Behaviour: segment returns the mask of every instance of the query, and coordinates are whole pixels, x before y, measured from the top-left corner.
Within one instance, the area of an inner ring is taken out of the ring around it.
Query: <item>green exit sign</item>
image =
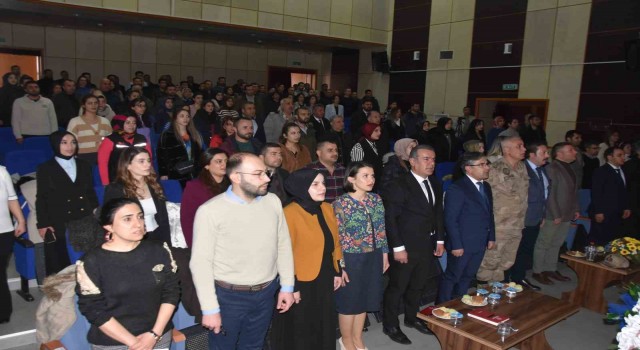
[[[511,91],[518,90],[518,84],[503,84],[502,86],[502,90],[505,91]]]
[[[300,61],[293,61],[292,64],[294,66],[300,66],[302,65]]]

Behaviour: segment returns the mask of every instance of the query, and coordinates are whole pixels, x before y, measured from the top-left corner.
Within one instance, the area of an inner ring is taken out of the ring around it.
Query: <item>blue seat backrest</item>
[[[436,177],[440,180],[444,182],[443,177],[447,176],[452,174],[456,163],[454,162],[443,162],[445,163],[440,163],[436,165],[435,172]]]
[[[38,165],[46,161],[50,158],[42,150],[15,150],[7,153],[5,157],[5,162],[8,172],[11,174],[17,173],[23,175],[31,173],[36,171]]]
[[[591,190],[589,189],[580,189],[578,195],[579,193],[579,199],[580,215],[584,217],[588,217],[588,210],[591,200]]]
[[[46,154],[48,158],[53,157],[53,151],[50,144],[48,136],[39,136],[37,137],[32,137],[24,139],[24,141],[22,145],[22,149],[27,150],[38,150],[42,151]]]

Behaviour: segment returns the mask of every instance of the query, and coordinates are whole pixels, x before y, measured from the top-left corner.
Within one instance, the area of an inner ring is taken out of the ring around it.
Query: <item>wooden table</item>
[[[497,332],[497,327],[469,317],[466,313],[477,308],[463,304],[459,299],[437,305],[455,309],[464,314],[463,323],[455,328],[449,321],[418,313],[418,318],[425,320],[440,342],[442,349],[463,350],[486,350],[490,349],[503,350],[518,346],[520,350],[549,350],[553,348],[548,344],[544,333],[546,329],[579,311],[580,307],[534,291],[527,290],[518,294],[513,300],[513,304],[508,304],[505,297],[494,309],[495,313],[510,316],[513,328],[520,330],[508,336],[503,344]],[[488,305],[482,308],[490,308]]]
[[[570,292],[563,292],[562,299],[596,312],[603,313],[607,311],[607,303],[604,297],[603,293],[606,288],[617,283],[635,281],[640,280],[640,266],[624,269],[619,269],[608,267],[596,262],[590,262],[584,259],[562,254],[561,258],[566,259],[567,265],[575,271],[578,277],[578,284],[577,288]]]

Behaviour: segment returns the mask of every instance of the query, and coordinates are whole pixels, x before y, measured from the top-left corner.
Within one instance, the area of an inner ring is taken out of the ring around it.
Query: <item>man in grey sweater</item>
[[[25,84],[26,95],[15,100],[13,104],[12,115],[12,125],[14,135],[18,143],[22,144],[25,137],[36,136],[44,136],[50,134],[58,129],[57,119],[54,106],[51,100],[40,95],[40,89],[36,81],[30,81]]]
[[[267,191],[270,180],[264,163],[254,154],[239,152],[230,157],[227,164],[226,172],[232,184],[226,192],[208,201],[199,208],[195,216],[193,245],[190,266],[194,283],[203,314],[202,326],[213,331],[209,333],[209,349],[261,349],[275,307],[283,314],[293,305],[294,271],[292,248],[288,228],[278,196]],[[276,304],[274,297],[279,290]]]

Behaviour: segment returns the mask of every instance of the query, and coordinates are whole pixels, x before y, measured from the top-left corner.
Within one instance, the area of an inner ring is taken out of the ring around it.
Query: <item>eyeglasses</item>
[[[469,164],[466,166],[476,166],[485,167],[489,167],[490,164],[488,163],[480,163],[476,164]]]
[[[269,170],[264,170],[266,171],[255,172],[253,173],[236,171],[236,173],[247,175],[257,176],[259,178],[265,176],[268,178],[270,178],[272,174],[271,173]]]

